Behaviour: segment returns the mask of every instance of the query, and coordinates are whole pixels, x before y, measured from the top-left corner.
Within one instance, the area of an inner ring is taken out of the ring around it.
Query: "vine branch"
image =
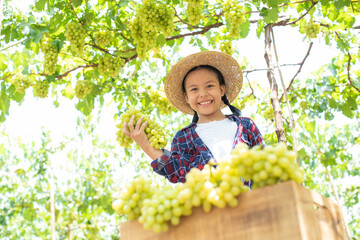
[[[309,46],[308,50],[305,56],[302,61],[298,64],[296,65],[300,65],[300,66],[297,72],[291,80],[287,88],[286,87],[286,92],[288,92],[296,77],[301,71],[302,68],[306,60],[310,53],[311,49],[313,45],[313,42],[311,42]],[[281,96],[279,101],[282,101],[282,99],[284,95],[284,94],[283,92],[282,96]]]

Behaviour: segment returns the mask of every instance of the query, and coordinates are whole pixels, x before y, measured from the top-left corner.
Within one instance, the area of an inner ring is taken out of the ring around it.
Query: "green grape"
[[[143,122],[147,121],[147,125],[145,129],[145,132],[150,142],[150,145],[156,149],[166,148],[165,147],[167,143],[165,135],[165,133],[161,127],[152,120],[146,116],[144,116],[143,121]],[[129,123],[130,120],[133,115],[135,115],[134,122],[134,126],[135,126],[137,122],[142,116],[142,115],[139,110],[133,109],[129,109],[121,115],[120,122],[116,127],[120,130],[116,131],[117,139],[120,143],[120,146],[127,148],[133,143],[133,140],[125,135],[123,132],[123,127],[125,123]]]
[[[239,25],[245,22],[246,20],[244,8],[240,4],[237,0],[227,0],[226,2],[222,4],[225,19],[226,19],[228,24],[229,30],[229,37],[236,38],[240,37],[240,30]]]
[[[307,37],[308,35],[308,38],[316,38],[318,33],[320,32],[320,24],[318,24],[314,23],[311,19],[310,22],[306,25],[304,27],[305,33]]]
[[[56,66],[58,59],[58,51],[56,46],[51,43],[53,42],[49,39],[48,39],[41,41],[40,48],[41,50],[44,54],[45,59],[44,60],[44,73],[48,75],[52,75],[54,74],[56,70]]]
[[[149,96],[150,96],[151,101],[155,104],[162,114],[169,115],[174,110],[172,106],[169,102],[167,98],[162,95],[159,91],[151,91]]]
[[[273,108],[269,107],[267,107],[264,112],[264,117],[270,120],[273,119],[274,119],[275,116]]]
[[[83,51],[85,44],[86,32],[80,22],[68,22],[66,26],[67,28],[67,30],[65,34],[66,39],[70,42],[70,46],[72,51],[81,56],[83,56]]]
[[[187,1],[186,15],[188,16],[189,22],[192,25],[196,25],[200,23],[201,19],[203,19],[204,18],[202,10],[203,10],[204,6],[204,1],[202,0],[185,0],[186,3]]]
[[[265,186],[274,184],[281,181],[294,180],[299,183],[302,183],[303,179],[303,172],[295,162],[295,152],[288,150],[286,144],[282,142],[274,145],[268,145],[263,149],[256,147],[250,149],[244,144],[240,144],[232,151],[231,164],[230,164],[232,168],[237,169],[237,174],[243,177],[246,181],[253,180],[253,187],[254,189]]]
[[[78,80],[75,87],[75,94],[77,98],[82,99],[86,97],[91,91],[93,87],[93,85],[91,81],[87,80]]]
[[[17,73],[11,78],[10,82],[16,87],[16,91],[20,93],[24,94],[26,89],[32,85],[32,81],[27,77],[23,74],[21,73]]]
[[[233,48],[231,42],[232,41],[225,41],[221,43],[220,46],[220,51],[221,51],[230,55],[232,55],[234,51],[233,52]]]
[[[118,215],[126,214],[129,220],[141,217],[141,209],[145,202],[145,200],[151,197],[156,188],[152,183],[153,182],[142,177],[138,177],[130,183],[125,186],[120,193],[120,195],[112,204],[113,209],[115,210]]]
[[[35,96],[42,98],[46,98],[48,94],[50,85],[49,86],[49,82],[46,80],[42,81],[37,81],[33,86],[33,92]]]
[[[108,46],[112,40],[113,38],[113,33],[109,31],[100,31],[95,34],[95,37],[97,45],[104,46]]]
[[[108,75],[111,77],[116,77],[119,73],[121,69],[124,65],[125,64],[125,60],[120,57],[116,56],[111,56],[113,55],[106,54],[105,56],[101,56],[99,59],[99,63],[98,67],[100,74],[105,75],[107,74]]]
[[[151,0],[143,0],[143,3],[139,9],[137,9],[135,17],[130,21],[129,28],[133,39],[136,44],[136,48],[138,55],[141,60],[145,59],[149,50],[156,46],[156,39],[160,34],[164,34],[165,37],[171,36],[175,28],[173,21],[174,15],[173,9],[164,3]]]

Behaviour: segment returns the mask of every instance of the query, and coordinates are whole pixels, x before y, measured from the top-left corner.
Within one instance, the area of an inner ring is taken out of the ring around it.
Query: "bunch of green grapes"
[[[222,43],[221,41],[220,47],[220,51],[221,51],[230,55],[232,55],[234,51],[233,50],[233,49],[231,41],[223,41]]]
[[[318,24],[314,23],[311,19],[310,22],[304,26],[305,33],[308,38],[316,38],[318,33],[320,32],[320,24]]]
[[[237,97],[232,103],[232,105],[239,109],[239,110],[243,110],[245,107],[246,106],[245,101],[248,98],[241,98]]]
[[[100,31],[95,34],[96,43],[101,46],[108,46],[111,42],[113,38],[113,33],[109,31]]]
[[[16,87],[16,91],[23,94],[24,92],[25,94],[25,90],[32,85],[32,81],[27,77],[23,74],[21,73],[17,73],[11,78],[10,82]]]
[[[174,187],[169,185],[165,185],[160,189],[158,189],[150,199],[146,199],[141,210],[141,215],[139,218],[139,222],[143,224],[145,230],[151,229],[155,232],[167,231],[169,222],[175,226],[179,224],[181,216],[186,214],[189,215],[191,214],[191,207],[186,210],[184,204],[179,203],[177,196],[181,189],[181,185],[177,185]]]
[[[44,81],[37,81],[33,86],[33,92],[35,96],[42,98],[46,98],[48,94],[50,85],[48,81],[46,80],[42,80]]]
[[[223,208],[227,205],[234,207],[238,205],[237,197],[240,193],[248,191],[248,187],[244,185],[241,179],[241,176],[237,174],[237,169],[232,166],[230,160],[225,159],[216,164],[211,162],[205,166],[203,172],[210,176],[203,189],[206,195],[206,200],[203,204],[204,211],[209,211],[210,205],[211,204],[219,208]],[[213,165],[217,165],[217,168],[210,167]]]
[[[157,2],[153,0],[144,0],[142,5],[137,11],[134,19],[130,23],[129,27],[132,36],[136,44],[136,48],[139,58],[143,60],[145,59],[148,51],[153,48],[156,44],[156,38],[162,33],[166,37],[171,36],[174,30],[175,26],[173,22],[174,13],[172,9],[170,8],[164,3]]]
[[[108,74],[111,77],[116,77],[119,73],[121,69],[124,65],[125,64],[125,60],[120,57],[111,55],[109,54],[104,55],[106,56],[101,56],[99,60],[99,64],[98,67],[100,74],[104,75]]]
[[[268,106],[268,108],[267,106],[264,112],[264,117],[271,120],[272,118],[273,120],[275,116],[274,109],[272,107]]]
[[[188,16],[189,22],[191,25],[195,25],[199,24],[201,20],[204,16],[203,15],[204,1],[202,0],[185,0],[186,3],[187,1],[186,15]]]
[[[45,40],[40,44],[41,51],[44,53],[45,60],[44,61],[44,73],[48,75],[52,75],[55,73],[56,67],[55,67],[57,63],[58,59],[58,51],[56,46],[51,43],[53,42],[49,39]]]
[[[174,30],[175,26],[173,21],[174,13],[173,9],[169,8],[167,4],[154,1],[155,0],[143,0],[143,3],[136,13],[140,21],[143,23],[146,30],[162,32],[165,37],[171,36]]]
[[[240,30],[239,25],[245,22],[246,20],[244,8],[240,4],[237,0],[227,0],[226,2],[222,4],[225,19],[228,21],[229,27],[229,37],[237,38],[240,34]]]
[[[91,81],[87,80],[78,80],[75,87],[75,94],[78,99],[82,99],[86,97],[91,91],[93,87],[93,83]]]
[[[286,144],[282,142],[272,146],[266,146],[263,150],[259,145],[250,149],[244,144],[240,144],[232,151],[231,166],[237,170],[237,174],[244,177],[246,181],[253,180],[253,187],[254,189],[265,186],[274,184],[281,181],[294,180],[299,183],[303,182],[304,173],[302,169],[299,168],[295,161],[296,156],[294,152],[287,150]]]
[[[115,200],[112,204],[113,209],[115,210],[117,214],[121,215],[126,214],[129,220],[139,218],[141,214],[141,210],[143,206],[144,200],[151,198],[151,197],[156,190],[151,180],[146,179],[141,176],[130,183],[126,185],[124,189],[121,192],[119,198]]]
[[[145,131],[146,135],[150,142],[150,145],[154,147],[156,149],[160,149],[165,147],[167,143],[165,139],[165,133],[161,127],[161,126],[157,124],[147,116],[143,116],[143,122],[147,121],[147,125]],[[123,133],[123,127],[126,122],[128,124],[130,120],[133,115],[135,116],[133,124],[135,126],[137,122],[142,116],[142,115],[139,110],[135,109],[129,109],[121,115],[120,122],[117,126],[118,130],[116,134],[117,135],[117,139],[120,143],[120,145],[126,148],[130,147],[130,145],[134,141]]]
[[[151,91],[149,96],[151,100],[163,114],[168,115],[173,111],[173,107],[172,106],[169,102],[167,98],[162,95],[159,91]]]
[[[66,39],[70,42],[70,44],[71,50],[78,54],[78,55],[83,56],[83,49],[84,49],[86,33],[84,29],[81,24],[82,23],[76,22],[68,22],[66,26],[67,26],[67,30],[65,34]]]

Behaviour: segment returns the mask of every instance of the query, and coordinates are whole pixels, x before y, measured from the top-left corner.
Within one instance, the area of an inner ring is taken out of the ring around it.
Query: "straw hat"
[[[166,95],[170,103],[176,108],[186,114],[194,114],[194,110],[190,106],[185,100],[182,89],[182,82],[188,71],[197,66],[202,65],[209,65],[219,70],[222,74],[224,78],[226,89],[225,94],[230,103],[236,98],[240,91],[242,86],[243,78],[241,67],[235,59],[229,55],[221,52],[213,51],[206,51],[188,55],[172,67],[166,78],[164,87]],[[220,108],[224,108],[226,106],[223,102]]]

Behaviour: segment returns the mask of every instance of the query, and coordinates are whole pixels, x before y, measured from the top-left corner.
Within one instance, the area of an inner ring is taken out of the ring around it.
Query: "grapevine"
[[[166,97],[165,97],[158,91],[151,91],[149,97],[150,95],[151,100],[163,114],[168,115],[173,111],[173,108]]]
[[[175,26],[173,22],[174,13],[172,9],[168,7],[165,3],[158,3],[153,0],[144,0],[142,6],[138,9],[134,18],[131,22],[129,26],[132,36],[137,46],[137,52],[140,59],[144,60],[148,51],[156,45],[156,38],[162,33],[166,37],[170,36],[173,33]]]
[[[47,39],[42,42],[40,46],[42,52],[43,52],[45,57],[44,62],[44,73],[48,75],[52,75],[54,74],[56,69],[55,67],[57,63],[58,57],[58,51],[56,46],[51,43],[53,42],[49,39]]]
[[[167,143],[165,139],[165,134],[162,128],[147,116],[144,116],[143,121],[143,122],[147,121],[147,125],[145,131],[146,135],[150,142],[150,145],[156,149],[160,149],[165,147]],[[134,141],[123,133],[123,127],[125,123],[129,123],[130,120],[133,115],[135,115],[134,124],[134,126],[141,117],[142,116],[139,110],[134,109],[130,109],[121,115],[120,122],[117,126],[118,130],[116,134],[117,135],[117,139],[120,143],[120,145],[126,148],[130,147],[130,145]]]
[[[105,75],[107,74],[111,77],[115,77],[119,74],[120,70],[124,65],[125,64],[125,60],[120,57],[116,56],[113,56],[109,54],[104,55],[106,56],[101,56],[99,60],[99,64],[98,67],[100,74]]]
[[[49,82],[46,80],[42,80],[44,81],[37,81],[35,85],[33,85],[33,92],[35,96],[42,98],[46,98],[48,94],[50,85],[49,86]]]
[[[78,99],[82,99],[86,97],[91,91],[93,87],[93,84],[88,80],[78,80],[75,87],[75,94]]]
[[[24,94],[26,89],[32,85],[32,81],[23,74],[19,73],[16,73],[11,80],[11,83],[16,87],[16,91],[20,93]]]
[[[70,42],[71,50],[78,54],[78,55],[83,56],[83,50],[85,43],[86,32],[85,31],[82,26],[81,23],[77,22],[70,22],[66,24],[67,28],[67,32],[65,34],[66,39]]]
[[[186,3],[187,1],[186,15],[188,16],[189,22],[190,24],[195,25],[199,24],[201,20],[204,16],[202,11],[204,7],[204,1],[202,0],[185,0]]]
[[[239,37],[240,33],[240,30],[239,25],[245,22],[246,21],[245,12],[243,8],[244,7],[240,5],[238,1],[234,0],[228,0],[222,5],[225,18],[227,20],[229,29],[229,37],[235,38]]]

